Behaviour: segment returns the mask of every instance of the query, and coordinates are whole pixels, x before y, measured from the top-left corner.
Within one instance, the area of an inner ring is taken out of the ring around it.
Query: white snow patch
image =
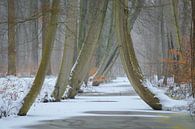
[[[159,98],[160,102],[162,105],[163,110],[172,110],[174,111],[177,110],[175,111],[180,110],[185,110],[187,108],[189,101],[190,100],[175,100],[171,98],[166,95],[165,96],[165,91],[154,86],[147,80],[146,79],[143,83],[143,85],[147,87],[152,93],[154,93],[157,98]]]
[[[43,120],[47,120],[62,119],[74,116],[81,116],[90,115],[86,113],[83,112],[94,111],[140,111],[146,110],[151,111],[151,108],[146,104],[137,96],[79,96],[75,98],[77,99],[71,100],[66,100],[61,102],[47,103],[37,103],[35,106],[31,107],[31,108],[27,116],[22,117],[16,116],[8,117],[0,119],[0,124],[2,129],[25,129],[21,126],[29,125],[33,125],[37,123],[38,121]],[[107,102],[102,104],[101,101],[116,101],[114,102]],[[144,117],[153,117],[155,116],[143,115],[141,116]],[[140,114],[138,114],[137,117],[141,117]]]
[[[116,79],[111,81],[112,82],[100,84],[99,86],[94,86],[90,85],[86,86],[84,85],[80,88],[85,92],[97,93],[129,93],[133,92],[135,93],[134,89],[133,88],[127,78],[128,77],[117,77]]]
[[[22,77],[8,76],[4,78],[0,78],[0,112],[6,114],[2,116],[7,116],[17,114],[18,111],[21,106],[23,99],[29,91],[31,87],[34,80],[34,78],[24,77]],[[40,102],[42,98],[44,98],[45,95],[50,95],[53,90],[55,84],[56,78],[52,76],[50,77],[46,77],[41,92],[37,98],[35,103]]]
[[[75,100],[69,99],[61,102],[49,103],[39,103],[39,101],[47,92],[49,96],[53,90],[55,84],[56,78],[54,77],[47,77],[44,83],[43,88],[37,100],[30,110],[27,116],[22,117],[16,116],[12,116],[0,119],[1,129],[25,129],[20,126],[32,125],[41,120],[48,120],[61,119],[70,117],[74,116],[89,115],[89,114],[83,112],[92,111],[120,111],[155,112],[160,113],[157,111],[153,111],[146,103],[141,100],[139,96],[77,96]],[[17,91],[19,98],[16,99],[16,103],[22,100],[22,98],[27,92],[31,86],[34,78],[27,78],[8,77],[4,78],[0,78],[0,105],[4,107],[4,102],[2,98],[6,89],[6,93],[14,93],[11,91]],[[106,93],[121,92],[128,92],[133,90],[127,78],[118,78],[112,81],[108,84],[103,84],[98,87],[93,87],[95,92],[102,92]],[[187,105],[186,101],[173,100],[166,96],[163,90],[158,89],[151,84],[149,81],[143,82],[146,87],[147,86],[156,96],[160,98],[161,103],[163,103],[163,108],[172,108],[176,105],[178,107],[183,105],[185,106]],[[139,114],[135,116],[142,117],[156,117],[151,115],[151,116]],[[164,111],[159,112],[162,113],[168,113],[170,112]],[[7,98],[8,99],[12,98],[9,95]],[[90,114],[93,115],[95,114]],[[128,115],[131,116],[133,115]]]

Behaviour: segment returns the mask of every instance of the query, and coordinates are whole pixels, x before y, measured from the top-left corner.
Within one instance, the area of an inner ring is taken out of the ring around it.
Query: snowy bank
[[[2,116],[4,117],[17,114],[18,111],[21,106],[21,103],[23,99],[30,89],[34,80],[34,78],[26,77],[22,77],[8,76],[4,78],[0,78],[0,116]],[[44,82],[43,87],[40,94],[39,95],[36,100],[36,103],[41,101],[41,99],[47,94],[51,94],[51,91],[52,93],[56,78],[52,76],[50,77],[46,77],[45,81]]]
[[[184,111],[188,110],[190,102],[191,103],[192,103],[192,99],[191,99],[175,100],[171,98],[164,93],[167,91],[158,88],[154,86],[147,80],[146,79],[143,83],[143,85],[149,89],[153,94],[155,94],[156,97],[159,98],[160,102],[162,105],[163,110],[174,111],[181,111],[184,110],[182,111],[186,110]]]

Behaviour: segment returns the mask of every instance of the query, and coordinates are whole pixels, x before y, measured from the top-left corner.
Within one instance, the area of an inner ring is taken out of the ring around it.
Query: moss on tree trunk
[[[59,6],[60,0],[55,0],[52,2],[51,17],[47,28],[46,35],[44,42],[45,46],[43,53],[43,54],[39,68],[34,81],[31,88],[29,92],[25,97],[23,101],[23,104],[19,111],[18,115],[23,116],[25,116],[34,102],[36,98],[40,92],[44,81],[51,54],[54,43],[55,36],[57,27],[57,23],[59,11]]]
[[[76,26],[77,20],[76,15],[77,9],[72,7],[76,7],[78,3],[77,0],[68,0],[66,9],[67,11],[65,21],[66,21],[65,34],[65,39],[63,55],[61,65],[60,70],[55,87],[53,94],[53,98],[54,97],[56,101],[60,101],[60,100],[64,93],[68,84],[69,75],[74,62],[74,50],[76,42],[76,34],[77,30]]]
[[[108,3],[108,0],[100,0],[96,1],[94,0],[92,5],[95,10],[91,12],[92,14],[92,19],[90,23],[90,27],[81,49],[78,57],[75,64],[74,65],[70,75],[69,85],[71,88],[69,96],[69,98],[74,98],[78,91],[80,86],[84,80],[90,68],[90,63],[96,48],[97,48],[97,45],[98,41],[102,28],[103,25],[106,12]]]
[[[146,87],[145,87],[143,83],[145,80],[140,69],[134,50],[134,49],[131,37],[128,30],[128,0],[121,0],[117,1],[114,1],[114,6],[116,30],[118,42],[120,47],[120,53],[122,62],[126,73],[133,87],[140,97],[149,105],[154,109],[160,110],[162,109],[162,105],[160,103],[159,99],[155,97],[155,95]]]
[[[9,0],[8,1],[8,75],[16,75],[16,57],[15,36],[16,35],[15,28],[15,1]]]

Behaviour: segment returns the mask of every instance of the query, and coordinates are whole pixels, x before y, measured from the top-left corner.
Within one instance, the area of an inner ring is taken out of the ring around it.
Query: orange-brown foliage
[[[160,59],[161,62],[165,62],[167,65],[167,70],[168,74],[174,76],[175,79],[177,83],[189,83],[191,80],[191,52],[190,41],[188,37],[183,37],[182,42],[182,51],[176,50],[177,49],[172,49],[168,50],[168,54],[170,55],[170,58]],[[179,57],[179,59],[177,60],[172,57]]]
[[[91,76],[95,74],[97,70],[97,69],[98,68],[94,67],[92,68],[91,68],[89,72],[89,76]]]

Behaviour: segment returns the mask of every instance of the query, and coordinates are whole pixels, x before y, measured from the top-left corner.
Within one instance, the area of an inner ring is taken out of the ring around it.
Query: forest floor
[[[71,99],[65,100],[61,102],[43,103],[36,103],[31,109],[27,116],[22,117],[16,116],[9,117],[0,119],[0,128],[3,129],[63,129],[61,128],[68,129],[159,129],[194,129],[195,125],[194,119],[187,113],[163,111],[154,111],[137,96],[133,89],[127,81],[123,80],[119,82],[115,82],[111,84],[106,84],[96,87],[84,88],[84,93],[78,95],[75,99]]]

